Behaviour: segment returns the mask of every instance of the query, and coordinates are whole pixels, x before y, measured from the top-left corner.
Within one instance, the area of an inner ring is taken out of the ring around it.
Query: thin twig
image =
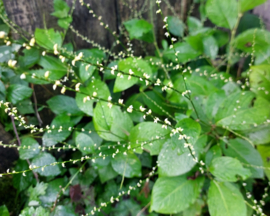
[[[138,213],[136,216],[139,216],[147,209],[151,202],[150,202],[139,212]]]
[[[10,115],[11,119],[15,135],[16,135],[17,141],[19,146],[21,146],[21,142],[18,134],[14,120],[14,116],[11,115],[11,117]],[[37,182],[39,182],[38,175],[37,173],[32,170],[33,173],[35,177]],[[29,166],[32,164],[30,162],[28,158],[27,160],[26,160]]]

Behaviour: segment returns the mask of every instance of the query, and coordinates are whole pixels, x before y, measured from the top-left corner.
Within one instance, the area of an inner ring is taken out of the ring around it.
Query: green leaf
[[[114,170],[120,175],[124,176],[128,178],[137,177],[141,177],[141,163],[138,157],[131,151],[126,151],[126,155],[122,153],[125,151],[122,149],[113,159],[112,157],[111,163]]]
[[[255,0],[257,1],[251,0],[240,0],[240,11],[243,12],[250,10],[261,4],[262,4],[268,0]]]
[[[137,19],[134,19],[124,22],[124,25],[128,32],[131,40],[134,39],[142,40],[146,42],[152,43],[154,39],[153,38],[153,34],[152,32],[153,26],[145,20],[141,19],[142,20]]]
[[[197,178],[194,180],[187,180],[187,176],[180,176],[178,177],[160,177],[155,183],[152,194],[151,199],[151,211],[155,211],[159,213],[166,214],[174,214],[184,210],[188,208],[191,204],[195,202],[195,201],[199,195],[204,182],[204,178],[202,177]]]
[[[19,150],[20,159],[27,160],[25,159],[30,159],[34,157],[38,154],[39,154],[40,150],[39,151],[39,146],[38,142],[34,139],[30,137],[24,137],[21,142],[21,146]]]
[[[254,178],[262,178],[264,177],[263,170],[259,168],[255,168],[263,166],[263,162],[261,157],[257,150],[253,147],[252,147],[250,143],[242,139],[238,138],[235,139],[230,139],[227,143],[223,142],[222,145],[222,149],[225,155],[228,156],[238,159],[243,165],[247,165],[247,168],[251,171],[252,175],[251,177]]]
[[[47,103],[49,107],[54,113],[58,115],[61,114],[65,114],[69,116],[72,115],[82,115],[82,112],[78,107],[74,98],[68,96],[62,95],[57,95],[47,100]]]
[[[103,167],[103,168],[98,169],[98,172],[101,183],[104,183],[109,180],[114,178],[118,175],[117,171],[116,173],[112,167],[111,163],[107,164],[109,165]]]
[[[24,56],[19,56],[19,61],[20,67],[25,68],[29,68],[33,66],[39,61],[40,55],[40,51],[37,49],[33,47],[30,50],[26,49],[23,50]]]
[[[30,88],[26,86],[17,84],[13,84],[9,86],[7,90],[7,100],[11,102],[13,104],[15,104],[25,99],[29,98],[32,94],[33,90]]]
[[[70,8],[67,3],[63,0],[54,0],[53,3],[53,5],[55,12],[52,13],[51,15],[52,15],[59,18],[63,18],[68,16],[68,11],[69,13]]]
[[[214,146],[212,146],[207,152],[205,158],[205,163],[208,168],[212,160],[218,157],[221,157],[222,156],[222,152],[220,146],[216,145]]]
[[[255,95],[254,94],[254,93],[247,91],[249,92],[236,92],[230,95],[230,97],[225,98],[221,104],[220,102],[219,108],[216,114],[215,119],[217,121],[228,117],[234,115],[238,112],[246,109],[250,106],[251,102]]]
[[[168,16],[168,21],[167,19],[168,27],[169,31],[174,35],[179,37],[183,37],[184,32],[185,28],[185,25],[184,24],[178,17]]]
[[[234,27],[237,21],[238,15],[238,5],[237,1],[233,0],[229,0],[225,1],[221,0],[208,0],[206,4],[206,12],[208,17],[212,22],[218,26],[228,28],[232,30]]]
[[[212,59],[215,59],[217,57],[218,51],[218,46],[217,42],[213,36],[208,36],[203,38],[204,53]]]
[[[75,135],[75,141],[77,149],[78,149],[84,154],[82,155],[86,155],[94,152],[95,150],[94,142],[91,138],[91,137],[83,133],[76,132]]]
[[[195,203],[188,208],[189,209],[184,210],[183,215],[183,216],[187,216],[202,215],[202,209],[204,205],[204,201],[201,199],[197,199]]]
[[[119,216],[128,216],[126,215],[132,216],[136,216],[141,209],[141,207],[136,201],[132,199],[127,199],[129,200],[124,200],[119,203],[120,204],[115,207],[112,211],[114,214],[112,215]]]
[[[80,110],[81,110],[85,113],[90,116],[93,116],[93,103],[97,101],[96,99],[91,99],[91,97],[95,91],[97,93],[97,97],[101,98],[105,100],[108,100],[109,95],[110,97],[110,92],[107,85],[103,82],[100,80],[96,79],[92,79],[86,87],[83,86],[79,88],[81,93],[77,93],[76,96],[76,102]],[[84,98],[87,97],[88,95],[90,100],[86,100],[84,104]]]
[[[170,49],[166,50],[163,52],[163,56],[164,58],[174,62],[176,63],[179,61],[181,63],[183,63],[194,59],[198,57],[201,53],[193,48],[189,43],[185,42],[179,43],[181,42],[178,42],[174,44],[174,49]],[[178,61],[176,59],[175,52],[176,52],[179,51],[178,55],[177,56]]]
[[[30,205],[31,201],[35,201],[39,202],[39,196],[44,195],[45,195],[46,192],[45,192],[48,186],[48,184],[43,182],[39,182],[41,183],[37,183],[35,187],[31,186],[27,191],[27,195],[29,196],[29,204],[27,205]]]
[[[214,159],[213,159],[209,167],[209,170],[218,180],[223,181],[235,182],[238,180],[237,176],[242,176],[240,177],[244,180],[251,176],[251,171],[250,173],[249,169],[243,168],[242,164],[238,160],[231,157],[218,157]]]
[[[73,126],[73,124],[70,120],[70,117],[65,114],[61,115],[59,115],[53,119],[52,123],[51,124],[51,129],[47,130],[44,135],[43,134],[42,141],[44,146],[51,146],[63,141],[70,135],[71,131],[69,130],[68,129]],[[65,127],[61,129],[60,127],[64,127],[63,126]],[[55,128],[53,129],[52,127],[54,126]]]
[[[270,178],[270,160],[269,162],[270,154],[270,145],[268,144],[266,145],[261,145],[257,146],[257,149],[260,154],[263,161],[263,167],[261,167],[264,171],[265,173],[269,180]]]
[[[114,105],[110,108],[109,108],[107,103],[103,102],[98,102],[94,110],[94,114],[93,121],[95,128],[100,137],[106,140],[113,141],[117,141],[126,140],[132,127],[133,127],[133,123],[132,121],[126,112],[122,112],[120,108],[120,107]]]
[[[255,28],[247,30],[240,34],[234,39],[233,44],[236,48],[249,53],[256,52],[254,53],[256,56],[259,51],[266,49],[264,48],[270,45],[270,32],[266,30],[262,29]]]
[[[54,49],[54,45],[57,44],[59,49],[62,45],[62,38],[60,33],[59,32],[55,32],[54,29],[48,29],[50,30],[44,29],[42,29],[36,28],[35,33],[35,38],[37,43],[41,46],[47,49],[52,50]]]
[[[264,124],[266,125],[260,125],[251,129],[252,130],[244,131],[243,130],[243,135],[249,139],[254,145],[265,144],[270,143],[270,128],[268,124]]]
[[[89,187],[95,179],[97,176],[97,172],[93,167],[89,167],[91,168],[86,169],[84,173],[80,176],[80,185]]]
[[[129,73],[131,69],[135,76],[136,75],[141,77],[144,73],[148,74],[148,75],[152,76],[152,72],[151,68],[147,62],[141,59],[132,58],[128,58],[118,62],[118,69],[123,72],[128,73]],[[139,78],[133,77],[129,77],[129,75],[125,75],[121,76],[117,76],[114,87],[113,92],[120,92],[127,89],[135,84],[139,81]]]
[[[15,188],[20,192],[24,190],[32,183],[33,177],[33,173],[29,172],[25,172],[25,175],[27,176],[23,176],[23,174],[15,174],[12,179],[13,180],[13,184],[14,188]],[[30,169],[28,163],[24,160],[18,160],[16,165],[15,168],[16,171],[22,171]]]
[[[69,17],[62,18],[58,20],[58,25],[64,29],[67,30],[68,29],[70,24],[73,20],[72,16],[67,16]]]
[[[184,144],[187,142],[184,139],[180,140],[178,135],[174,135],[171,139],[167,140],[164,144],[160,152],[158,157],[159,165],[158,169],[159,173],[159,176],[176,176],[181,175],[191,170],[196,163],[193,159],[188,148],[184,148]],[[188,119],[184,119],[177,123],[176,127],[180,127],[183,128],[183,133],[190,138],[188,141],[190,143],[194,146],[194,150],[196,154],[196,157],[198,157],[198,149],[195,144],[200,134],[201,130],[200,124],[189,118]]]
[[[228,43],[229,39],[229,36],[227,32],[220,30],[216,29],[213,34],[213,36],[214,36],[219,47],[221,47]]]
[[[45,194],[39,197],[43,204],[51,204],[55,202],[58,194],[61,190],[60,186],[63,187],[64,187],[67,182],[64,178],[58,178],[48,183],[48,187]]]
[[[6,206],[5,205],[1,205],[3,206],[0,206],[0,215],[3,216],[10,216],[9,213],[9,212]]]
[[[229,116],[217,122],[216,125],[224,127],[224,126],[228,127],[233,130],[249,131],[252,129],[257,127],[257,125],[260,125],[265,123],[269,117],[270,116],[270,112],[268,108],[270,104],[269,102],[262,98],[258,97],[255,102],[255,103],[254,107],[235,112],[233,113],[234,115]]]
[[[75,214],[75,213],[70,207],[66,206],[58,205],[52,213],[51,216],[75,216],[78,214]]]
[[[20,215],[21,216],[34,216],[32,215],[39,216],[49,216],[49,213],[51,213],[43,208],[44,207],[39,206],[39,207],[35,209],[34,207],[27,207],[23,209]]]
[[[96,69],[96,67],[92,65],[88,67],[87,66],[86,68],[87,64],[83,63],[82,62],[79,68],[79,74],[82,81],[85,82],[90,78]]]
[[[55,158],[50,154],[48,153],[40,153],[39,155],[35,157],[32,161],[32,165],[35,166],[42,166],[49,165],[43,168],[45,169],[40,168],[33,170],[38,173],[42,176],[56,176],[60,174],[60,170],[59,165],[50,165],[56,162]]]
[[[250,78],[250,82],[251,90],[257,94],[257,95],[262,97],[270,101],[270,66],[268,65],[260,65],[256,66],[252,66],[251,69]]]
[[[208,201],[209,211],[211,216],[229,215],[232,216],[246,216],[247,214],[246,205],[243,197],[239,190],[232,184],[227,182],[223,182],[211,181],[211,183],[208,194]]]
[[[29,99],[25,99],[27,100],[24,100],[20,102],[17,104],[17,108],[20,114],[24,115],[27,114],[31,114],[35,113],[35,112],[33,108],[33,104],[31,100]]]
[[[188,15],[187,22],[189,33],[191,35],[199,29],[203,27],[203,26],[200,20],[195,17],[189,16]]]
[[[162,128],[162,125],[157,123],[149,122],[143,122],[138,124],[134,127],[131,129],[129,138],[131,143],[131,147],[138,153],[142,153],[141,145],[144,149],[149,150],[151,155],[155,155],[159,154],[160,150],[161,150],[162,146],[166,141],[167,136],[170,134],[170,130]],[[146,141],[146,144],[142,144],[145,143]]]

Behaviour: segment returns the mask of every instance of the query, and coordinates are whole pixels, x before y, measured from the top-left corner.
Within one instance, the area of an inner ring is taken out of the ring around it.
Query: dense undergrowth
[[[140,11],[133,17],[123,22],[120,33],[116,34],[89,5],[80,0],[81,6],[89,9],[89,14],[100,21],[100,28],[105,28],[116,38],[113,47],[109,50],[82,35],[71,25],[74,6],[70,8],[63,0],[54,0],[54,16],[58,18],[58,25],[64,30],[60,32],[53,29],[36,29],[34,36],[29,35],[8,19],[1,4],[0,47],[0,119],[6,131],[14,135],[13,143],[0,143],[4,148],[17,148],[20,159],[4,173],[0,173],[0,215],[44,216],[53,215],[115,215],[119,216],[160,215],[190,216],[199,215],[223,216],[269,215],[270,141],[270,32],[265,30],[262,19],[248,12],[265,0],[219,0],[195,1],[191,7],[200,4],[200,19],[192,16],[192,11],[188,12],[187,22],[182,22],[171,6],[173,16],[164,16],[160,6],[168,1],[147,2],[150,7],[142,9],[163,19],[164,39],[159,48],[152,22],[143,19]],[[92,49],[74,50],[72,43],[64,43],[67,32],[72,32],[92,45]],[[40,86],[52,93],[52,97],[43,104],[38,104],[33,91],[34,86]],[[143,49],[151,43],[156,50],[150,55],[134,56],[133,41]],[[55,114],[50,125],[43,125],[39,113],[46,108]],[[210,20],[216,27],[204,26],[205,20]],[[21,39],[13,40],[13,33],[20,34]],[[128,8],[128,2],[123,0],[122,4]],[[153,12],[153,5],[157,6],[157,10]]]

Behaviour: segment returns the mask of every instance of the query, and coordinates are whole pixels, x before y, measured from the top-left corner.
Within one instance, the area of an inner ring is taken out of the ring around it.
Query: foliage
[[[63,0],[54,0],[54,11],[51,15],[56,17],[61,31],[53,29],[36,29],[33,37],[21,33],[22,39],[13,40],[13,31],[18,27],[7,18],[1,4],[0,43],[0,119],[6,130],[18,135],[16,144],[0,143],[4,148],[16,148],[20,154],[15,166],[0,174],[1,179],[8,178],[17,192],[16,209],[10,209],[10,203],[0,206],[0,215],[42,216],[105,215],[157,215],[168,214],[177,216],[200,215],[266,215],[269,210],[263,206],[269,202],[268,194],[270,173],[270,93],[270,33],[262,27],[262,21],[247,25],[250,10],[266,1],[242,0],[215,0],[199,1],[201,20],[189,14],[185,21],[176,16],[164,16],[162,9],[163,1],[156,0],[157,10],[149,9],[150,13],[160,16],[164,23],[163,29],[165,36],[161,43],[162,48],[158,47],[153,20],[147,22],[140,14],[123,22],[124,33],[114,34],[89,5],[80,0],[81,6],[87,8],[116,39],[117,50],[123,50],[116,54],[102,47],[74,51],[72,43],[65,43],[67,30],[73,31],[77,36],[82,36],[71,26],[73,9]],[[52,97],[42,104],[37,103],[34,86],[41,86],[52,91]],[[133,53],[133,43],[138,45],[137,40],[143,47],[152,46],[156,48],[155,54],[136,57]],[[38,114],[47,109],[53,116],[50,125],[43,125]],[[208,18],[216,27],[204,26],[204,21]]]

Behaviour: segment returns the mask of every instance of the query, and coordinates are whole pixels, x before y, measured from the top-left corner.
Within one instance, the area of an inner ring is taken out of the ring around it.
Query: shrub
[[[264,2],[251,0],[239,1],[208,0],[201,3],[201,20],[189,15],[186,23],[175,16],[164,17],[160,5],[164,3],[157,0],[157,15],[162,17],[164,24],[164,38],[160,49],[153,31],[153,23],[139,17],[123,22],[125,39],[114,33],[92,8],[81,0],[81,7],[86,7],[92,15],[100,21],[100,25],[114,35],[118,52],[104,48],[98,44],[96,48],[73,51],[72,43],[64,44],[68,28],[86,41],[95,45],[72,27],[72,9],[62,0],[54,0],[54,14],[64,32],[59,32],[54,29],[36,29],[34,37],[23,36],[17,41],[11,36],[18,28],[5,14],[1,4],[1,19],[5,24],[1,24],[0,79],[1,121],[7,131],[14,132],[16,138],[12,144],[1,142],[1,147],[18,149],[20,159],[0,177],[12,179],[13,187],[17,190],[16,209],[8,210],[4,205],[0,207],[1,215],[18,214],[23,215],[153,215],[235,215],[239,216],[254,215],[266,215],[268,210],[264,206],[269,200],[268,195],[270,171],[269,157],[270,143],[270,67],[269,63],[270,34],[260,21],[258,26],[246,27],[246,16],[250,16],[247,11]],[[135,56],[133,52],[133,41],[140,41],[145,48],[148,43],[157,49],[153,55]],[[38,105],[33,86],[41,86],[49,91],[55,90],[52,97],[43,104]],[[50,125],[43,125],[38,113],[46,109],[56,114]],[[216,27],[207,27],[203,25],[207,17]]]

